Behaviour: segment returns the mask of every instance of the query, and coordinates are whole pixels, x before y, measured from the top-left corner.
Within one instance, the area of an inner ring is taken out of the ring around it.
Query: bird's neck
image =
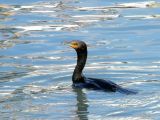
[[[86,63],[87,57],[87,49],[82,51],[77,51],[77,64],[73,73],[72,79],[73,83],[84,82],[84,77],[82,76],[82,72],[84,67]]]

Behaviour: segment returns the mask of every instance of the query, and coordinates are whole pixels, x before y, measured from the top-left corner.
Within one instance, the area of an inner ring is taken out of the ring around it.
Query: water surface
[[[160,94],[159,90],[160,80],[160,35],[159,37],[160,29],[160,0],[150,1],[145,1],[137,0],[133,1],[127,0],[114,1],[98,0],[53,0],[30,0],[24,1],[14,0],[14,2],[10,0],[1,0],[0,7],[0,84],[0,119],[6,120],[10,119],[21,120],[51,120],[55,119],[70,120],[85,120],[89,119],[94,120],[115,120],[119,119],[126,120],[154,120],[158,120],[160,115]],[[71,78],[76,62],[76,54],[74,50],[63,44],[64,41],[74,40],[73,39],[83,40],[88,44],[89,54],[87,63],[84,72],[85,76],[112,80],[112,81],[125,87],[137,90],[139,94],[133,95],[124,95],[120,93],[109,93],[87,90],[73,89],[71,85],[72,83]]]

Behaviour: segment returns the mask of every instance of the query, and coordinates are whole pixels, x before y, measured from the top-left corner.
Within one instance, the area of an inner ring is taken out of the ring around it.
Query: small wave
[[[135,15],[123,16],[124,18],[133,19],[131,20],[144,19],[160,19],[160,15],[158,14],[156,15]]]
[[[49,31],[54,31],[52,30],[57,31],[59,31],[65,29],[73,29],[71,28],[75,29],[80,27],[79,26],[75,24],[71,25],[73,24],[69,25],[46,25],[40,26],[42,25],[28,26],[15,26],[15,28],[22,29],[26,32],[29,31],[44,31],[42,30]]]

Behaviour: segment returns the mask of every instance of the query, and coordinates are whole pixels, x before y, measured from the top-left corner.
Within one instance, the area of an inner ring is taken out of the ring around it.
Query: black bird
[[[85,66],[87,58],[87,44],[86,46],[85,42],[77,40],[76,40],[69,42],[70,47],[74,48],[77,53],[77,64],[75,68],[72,76],[73,86],[73,87],[78,88],[85,88],[89,89],[98,90],[114,92],[118,91],[122,93],[129,94],[136,94],[137,92],[132,90],[123,88],[120,86],[112,82],[112,81],[100,79],[94,78],[88,78],[84,76],[83,75],[82,73],[83,69]]]

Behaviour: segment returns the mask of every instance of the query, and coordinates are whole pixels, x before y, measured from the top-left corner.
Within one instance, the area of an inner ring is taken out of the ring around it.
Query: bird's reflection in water
[[[76,113],[78,117],[79,120],[88,120],[88,106],[87,101],[88,103],[86,96],[86,94],[81,90],[83,89],[75,88],[74,89],[75,94],[76,92],[77,98],[77,105],[76,103],[77,108]]]

